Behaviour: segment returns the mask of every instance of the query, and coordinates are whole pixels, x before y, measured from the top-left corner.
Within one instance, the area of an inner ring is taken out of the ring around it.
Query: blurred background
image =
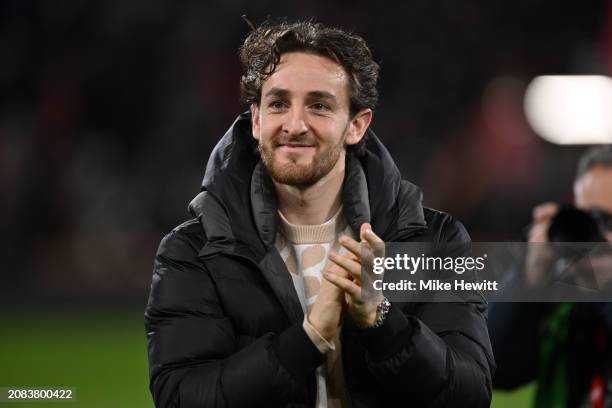
[[[188,218],[187,204],[198,192],[208,154],[236,116],[248,107],[239,102],[240,66],[236,51],[250,29],[240,16],[244,14],[257,25],[269,17],[307,18],[353,30],[365,38],[382,68],[380,103],[372,126],[395,158],[405,178],[423,187],[426,205],[449,212],[464,223],[475,241],[520,240],[534,205],[547,200],[569,202],[576,161],[586,144],[558,144],[545,140],[526,114],[525,95],[533,79],[543,75],[612,75],[612,1],[565,2],[545,0],[434,2],[419,0],[374,5],[371,1],[311,1],[294,4],[269,1],[71,0],[5,0],[0,3],[0,260],[0,386],[76,386],[78,401],[68,406],[107,407],[152,407],[147,387],[146,344],[142,318],[150,283],[153,257],[162,235]],[[494,406],[527,406],[529,387],[514,395],[496,393]]]

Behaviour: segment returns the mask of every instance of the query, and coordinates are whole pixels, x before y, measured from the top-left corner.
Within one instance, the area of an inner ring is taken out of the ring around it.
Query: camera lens
[[[601,233],[598,221],[588,213],[571,206],[563,206],[551,222],[548,232],[549,242],[601,242],[605,241]]]

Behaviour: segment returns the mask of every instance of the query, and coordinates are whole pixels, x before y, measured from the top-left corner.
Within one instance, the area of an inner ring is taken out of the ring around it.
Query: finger
[[[341,289],[350,295],[354,299],[358,299],[361,294],[361,288],[353,282],[345,278],[340,277],[336,274],[331,273],[328,271],[324,271],[324,278],[337,287]]]
[[[332,262],[326,268],[326,270],[345,278],[350,279],[352,279],[352,275],[342,267]]]
[[[362,255],[361,253],[362,262],[367,264],[371,263],[374,257],[384,257],[385,252],[385,248],[384,241],[374,233],[369,223],[363,223],[361,227],[360,234],[362,241],[362,247],[361,245]]]
[[[384,241],[374,233],[369,223],[363,223],[360,230],[360,236],[361,240],[366,242],[370,244],[371,248],[379,250],[381,248],[381,244],[384,244]],[[381,251],[376,251],[379,252]]]
[[[532,212],[532,215],[535,222],[544,222],[548,221],[556,215],[559,209],[558,204],[552,202],[548,202],[535,206]]]
[[[372,228],[371,224],[367,223],[363,223],[360,228],[360,234],[359,232],[360,238],[361,241],[366,240],[365,235],[366,231],[371,231],[372,229]]]
[[[353,259],[350,259],[349,257],[341,255],[331,250],[329,254],[329,259],[334,263],[341,267],[345,270],[349,272],[351,275],[357,279],[360,279],[361,273],[361,264]]]
[[[354,255],[359,258],[361,257],[361,245],[359,242],[348,236],[344,235],[339,238],[339,240],[340,244]]]
[[[363,234],[366,241],[373,245],[376,244],[380,244],[384,242],[383,240],[370,229],[366,229]]]
[[[542,222],[538,224],[535,224],[530,230],[528,236],[528,242],[548,242],[548,229],[550,223],[546,222]]]

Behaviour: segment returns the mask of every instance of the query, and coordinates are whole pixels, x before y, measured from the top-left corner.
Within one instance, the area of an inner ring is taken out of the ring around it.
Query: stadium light
[[[584,75],[566,76],[558,76],[540,76],[535,78],[528,87],[525,95],[524,106],[528,122],[535,132],[544,139],[557,144],[591,144],[612,143],[612,78],[605,76],[588,76]]]

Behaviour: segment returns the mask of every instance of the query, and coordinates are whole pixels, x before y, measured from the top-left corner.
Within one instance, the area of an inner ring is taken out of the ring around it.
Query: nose
[[[308,127],[305,120],[304,113],[302,109],[298,107],[293,107],[290,111],[286,116],[282,128],[283,132],[289,135],[298,135],[306,133],[308,131]]]

